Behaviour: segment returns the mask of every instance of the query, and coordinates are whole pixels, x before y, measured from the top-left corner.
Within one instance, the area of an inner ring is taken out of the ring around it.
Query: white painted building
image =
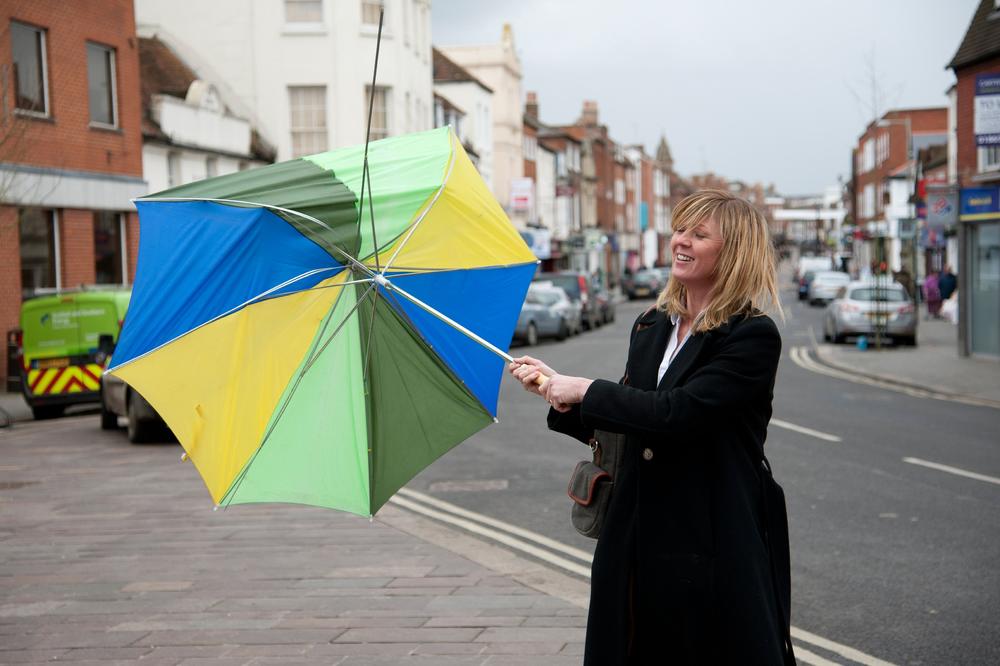
[[[434,93],[444,97],[464,112],[460,137],[467,150],[471,150],[476,156],[475,162],[480,174],[489,187],[493,190],[493,167],[494,163],[493,138],[492,89],[466,69],[453,61],[438,49],[433,49],[433,85]]]
[[[211,83],[197,78],[192,70],[185,64],[183,56],[168,48],[164,43],[152,38],[140,38],[139,50],[143,76],[141,81],[143,106],[143,172],[152,192],[218,175],[222,175],[266,164],[273,160],[274,151],[256,136],[249,121],[231,114],[218,88]]]
[[[495,44],[459,46],[441,46],[437,47],[450,59],[470,72],[492,90],[491,102],[493,134],[493,153],[492,186],[493,192],[502,206],[509,211],[511,183],[523,177],[522,78],[522,68],[515,49],[512,28],[506,23],[500,42]]]
[[[380,1],[371,0],[135,0],[138,34],[157,37],[185,56],[200,79],[216,82],[223,96],[235,100],[232,112],[258,127],[264,139],[276,148],[278,161],[364,142],[368,116],[368,104],[375,54]],[[432,126],[433,101],[431,75],[430,8],[429,0],[385,0],[385,14],[372,121],[372,139],[428,129]]]
[[[556,157],[555,152],[547,148],[542,144],[538,144],[535,157],[536,167],[535,189],[536,193],[535,223],[550,230],[553,238],[564,240],[568,237],[566,231],[557,227],[556,192]]]

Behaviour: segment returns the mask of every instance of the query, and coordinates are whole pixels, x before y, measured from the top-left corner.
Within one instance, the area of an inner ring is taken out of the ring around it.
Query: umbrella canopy
[[[178,187],[136,201],[141,227],[138,268],[130,308],[109,370],[144,396],[164,418],[199,471],[217,504],[275,501],[320,505],[370,516],[419,471],[461,441],[495,420],[503,357],[537,261],[508,220],[449,127],[370,143],[368,154],[369,175],[363,178],[364,146],[337,150]]]

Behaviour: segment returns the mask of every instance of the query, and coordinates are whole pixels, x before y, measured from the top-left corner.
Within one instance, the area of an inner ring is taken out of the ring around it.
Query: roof
[[[988,58],[1000,55],[1000,10],[994,9],[994,0],[981,0],[967,31],[956,53],[947,67],[956,69],[971,65]]]
[[[168,142],[172,141],[162,130],[153,118],[152,111],[152,99],[154,95],[167,95],[181,99],[186,99],[191,84],[199,78],[196,74],[170,47],[155,37],[139,37],[139,48],[142,113],[142,134],[144,138]],[[275,149],[262,138],[256,129],[251,127],[251,135],[250,156],[268,162],[273,162],[276,155]]]
[[[487,92],[491,93],[494,91],[463,67],[447,57],[445,54],[436,48],[432,48],[433,62],[433,82],[472,82],[477,84]]]

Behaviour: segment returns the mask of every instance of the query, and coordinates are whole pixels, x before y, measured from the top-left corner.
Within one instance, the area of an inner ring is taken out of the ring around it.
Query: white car
[[[797,284],[804,276],[808,272],[832,271],[834,269],[831,257],[821,256],[803,256],[799,258],[796,271],[794,278]]]
[[[901,284],[887,280],[871,281],[850,282],[839,292],[837,297],[828,305],[824,322],[824,340],[828,342],[841,343],[849,336],[864,336],[880,335],[885,336],[902,345],[916,346],[916,318],[913,304]]]
[[[807,295],[807,299],[810,305],[823,305],[831,301],[835,298],[842,287],[846,287],[851,281],[850,276],[845,273],[837,271],[817,271],[814,275],[812,280],[809,284]]]

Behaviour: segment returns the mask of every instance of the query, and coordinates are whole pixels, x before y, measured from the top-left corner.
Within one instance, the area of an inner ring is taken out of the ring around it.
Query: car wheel
[[[127,416],[128,420],[127,431],[129,441],[133,443],[141,443],[149,441],[151,436],[151,424],[146,421],[141,419],[138,414],[137,402],[131,393],[130,393],[127,399]]]
[[[828,330],[824,326],[823,338],[825,342],[831,342],[832,338]]]
[[[101,403],[100,422],[102,430],[115,430],[118,426],[118,416],[107,408],[102,390],[101,399]]]
[[[568,325],[564,317],[563,319],[560,320],[560,325],[556,335],[556,339],[560,341],[565,340],[570,334]]]
[[[832,339],[835,344],[843,344],[846,340],[846,336],[842,334],[833,333]]]
[[[45,405],[31,408],[34,420],[44,420],[56,418],[63,414],[65,407],[61,405]]]
[[[536,325],[532,322],[528,324],[525,338],[527,346],[534,346],[538,344],[538,333]]]
[[[904,346],[915,347],[917,344],[915,336],[909,335],[911,336],[901,336],[897,338],[900,345]]]

